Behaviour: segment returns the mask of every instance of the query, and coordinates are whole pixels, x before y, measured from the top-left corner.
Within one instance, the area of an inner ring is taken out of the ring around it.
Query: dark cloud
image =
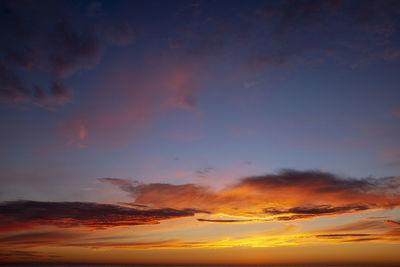
[[[302,219],[307,219],[312,218],[318,216],[324,216],[322,215],[316,215],[312,214],[302,215],[295,214],[297,215],[281,216],[275,217],[275,220],[280,221],[290,221]]]
[[[63,246],[70,247],[78,247],[101,248],[105,247],[120,248],[166,248],[183,247],[185,246],[185,242],[173,239],[158,241],[150,242],[128,242],[130,241],[122,242],[114,242],[116,241],[102,242],[97,241],[95,242],[69,242],[64,244]]]
[[[317,238],[323,238],[336,239],[350,237],[362,237],[371,236],[371,234],[323,234],[321,235],[316,235]]]
[[[0,61],[0,99],[13,101],[18,102],[27,101],[29,98],[29,91],[23,86],[22,82],[16,73],[11,69],[4,63]]]
[[[181,48],[185,47],[188,43],[189,42],[188,38],[184,37],[180,38],[170,38],[169,41],[169,47],[172,48]]]
[[[129,226],[151,224],[156,224],[163,220],[192,216],[194,215],[194,210],[158,209],[149,209],[147,210],[124,207],[118,205],[93,203],[87,202],[49,202],[27,201],[14,201],[10,202],[4,202],[0,204],[1,231],[21,229],[43,225],[53,225],[64,228],[79,227],[83,227],[99,229],[122,226]]]
[[[11,246],[21,248],[28,248],[28,247],[44,245],[55,244],[78,238],[81,238],[87,235],[86,233],[67,231],[32,231],[26,232],[16,234],[4,235],[0,237],[0,241],[3,246]]]
[[[347,206],[335,207],[328,205],[321,205],[319,206],[298,207],[294,207],[289,209],[284,210],[272,209],[265,209],[264,211],[269,214],[275,215],[280,214],[296,214],[313,215],[332,214],[345,213],[350,212],[363,211],[369,209],[369,207],[367,206]]]
[[[315,236],[316,238],[334,240],[342,243],[357,242],[355,243],[363,242],[367,242],[374,241],[383,240],[386,238],[383,236],[371,234],[324,234],[322,235],[317,235]]]
[[[342,241],[345,242],[357,242],[355,243],[362,242],[366,242],[375,241],[382,240],[382,238],[380,237],[368,237],[366,238],[359,238],[347,240]]]
[[[228,50],[240,56],[238,65],[252,72],[258,72],[269,66],[274,66],[270,70],[294,64],[312,63],[334,57],[336,61],[354,66],[360,63],[374,59],[392,60],[400,56],[397,39],[399,24],[399,5],[397,1],[367,0],[363,1],[311,0],[272,1],[255,5],[248,9],[231,13],[215,8],[205,14],[187,10],[191,14],[190,23],[185,23],[168,39],[170,48],[181,48],[183,61],[203,62],[207,56],[217,57],[225,57]],[[11,1],[0,2],[1,27],[3,40],[0,45],[0,64],[6,65],[8,69],[6,73],[0,73],[0,98],[5,101],[20,102],[32,102],[40,105],[61,104],[72,98],[72,89],[64,84],[67,77],[76,73],[93,67],[99,62],[108,44],[113,45],[129,45],[135,40],[133,28],[126,22],[106,21],[101,25],[81,18],[95,16],[104,8],[100,2],[85,3],[81,13],[77,9],[71,13],[67,1],[58,1],[57,5],[50,1],[35,5],[31,2]],[[170,85],[173,92],[170,103],[188,109],[196,108],[197,96],[201,88],[196,87],[195,78],[187,74],[185,79],[179,79],[180,83]],[[33,83],[38,69],[42,73],[41,84]],[[204,3],[204,8],[212,3]],[[45,4],[46,8],[37,8]],[[43,89],[38,91],[36,85]]]
[[[62,83],[61,82],[60,80],[56,79],[53,83],[50,89],[51,95],[53,97],[59,102],[62,103],[69,100],[72,93],[72,90]],[[41,97],[44,98],[46,97]]]
[[[351,1],[344,1],[289,0],[285,1],[268,1],[265,6],[257,8],[254,12],[254,16],[247,16],[252,19],[242,20],[238,19],[236,25],[250,22],[251,35],[248,44],[245,48],[249,54],[248,58],[244,59],[243,65],[245,69],[254,72],[260,71],[266,68],[271,71],[276,67],[280,68],[295,65],[314,64],[322,61],[331,60],[354,67],[358,64],[381,59],[392,59],[399,56],[398,50],[399,6],[398,1],[361,0]]]
[[[64,20],[57,23],[49,37],[49,62],[53,71],[55,76],[61,78],[69,75],[81,68],[86,67],[88,68],[97,63],[101,55],[101,45],[98,34],[98,30],[95,28],[91,28],[78,32],[69,21]]]
[[[103,25],[98,25],[87,22],[83,23],[85,14],[78,14],[71,10],[67,1],[41,1],[37,2],[25,1],[0,1],[0,27],[2,34],[0,45],[0,99],[4,101],[19,102],[32,102],[42,106],[47,105],[61,104],[71,99],[73,90],[64,84],[64,79],[81,70],[92,68],[99,62],[106,47],[106,42],[102,39],[106,37],[112,45],[127,45],[133,41],[133,31],[127,23],[123,22],[115,24],[107,22]],[[92,3],[88,5],[90,10],[99,5]]]
[[[102,10],[103,6],[101,2],[95,1],[89,4],[87,8],[87,12],[89,16],[95,16],[99,14]]]
[[[374,178],[370,177],[359,179],[339,176],[326,172],[316,170],[300,171],[287,169],[273,174],[243,178],[237,183],[217,191],[203,186],[192,184],[173,185],[164,183],[144,184],[123,179],[107,178],[99,179],[102,181],[114,184],[134,198],[134,203],[154,207],[169,207],[181,209],[190,208],[210,211],[210,212],[251,217],[272,217],[277,220],[284,221],[339,214],[360,212],[372,209],[385,209],[397,207],[400,203],[399,193],[400,189],[400,181],[399,177]]]
[[[33,97],[34,101],[39,104],[46,104],[48,100],[49,99],[47,93],[46,95],[46,91],[43,88],[36,85],[34,86]]]
[[[207,176],[212,172],[216,170],[212,167],[204,167],[206,168],[199,169],[195,171],[196,175],[200,177],[205,177]]]
[[[206,219],[198,218],[200,219],[196,219],[201,222],[219,223],[241,223],[254,222],[258,220],[226,220],[220,219],[222,220],[215,219],[217,220],[211,219]]]
[[[288,187],[303,187],[306,189],[311,189],[317,193],[344,192],[362,192],[369,191],[383,187],[388,190],[392,180],[400,187],[398,179],[392,178],[371,178],[357,179],[340,177],[331,173],[316,170],[300,171],[289,169],[283,169],[277,174],[250,177],[242,179],[238,186],[246,186],[253,187],[257,189],[269,189],[274,188],[276,189]]]
[[[336,207],[328,205],[322,205],[318,206],[313,206],[295,207],[287,209],[281,210],[274,208],[268,208],[264,210],[266,214],[276,215],[280,215],[275,219],[282,221],[287,221],[301,219],[313,218],[313,217],[329,215],[333,215],[358,212],[367,210],[374,207],[364,205],[360,205],[352,206],[354,205],[344,206],[338,206]],[[288,214],[284,216],[280,216],[283,214]]]
[[[41,253],[36,251],[22,250],[8,249],[4,251],[0,250],[0,262],[4,263],[5,262],[16,263],[14,262],[29,260],[38,260],[42,259],[43,260],[48,255],[44,253]]]
[[[121,22],[111,25],[106,28],[106,36],[108,40],[111,44],[122,46],[131,44],[134,40],[134,36],[132,27],[126,22]]]
[[[266,71],[272,72],[293,66],[315,64],[326,62],[355,67],[361,63],[365,64],[374,60],[393,60],[399,56],[398,39],[400,21],[398,16],[400,8],[399,1],[361,0],[342,1],[338,0],[284,0],[262,2],[249,8],[233,11],[229,9],[218,9],[218,6],[208,3],[210,10],[206,17],[189,9],[187,11],[191,16],[190,23],[182,25],[169,40],[170,48],[179,48],[191,55],[220,57],[225,60],[225,55],[235,50],[235,54],[242,55],[238,63],[244,70],[254,74]]]

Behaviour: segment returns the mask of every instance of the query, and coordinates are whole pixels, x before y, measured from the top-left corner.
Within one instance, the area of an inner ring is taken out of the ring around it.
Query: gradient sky
[[[168,264],[367,264],[396,265],[400,264],[400,54],[400,1],[386,0],[190,1],[46,1],[0,0],[0,148],[0,262],[76,262]]]

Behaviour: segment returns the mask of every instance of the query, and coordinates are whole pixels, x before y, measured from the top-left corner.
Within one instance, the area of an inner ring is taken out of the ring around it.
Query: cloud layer
[[[101,229],[122,226],[130,226],[152,224],[156,224],[163,220],[193,216],[194,210],[156,209],[143,210],[116,205],[85,202],[50,202],[28,201],[12,201],[10,202],[4,202],[0,204],[0,221],[1,231],[12,231],[20,229],[27,229],[37,227],[41,225],[52,225],[63,228],[82,227],[86,228]]]
[[[241,223],[263,221],[288,221],[302,219],[310,219],[316,217],[360,212],[379,209],[391,209],[400,206],[399,192],[400,188],[400,179],[396,177],[355,179],[340,177],[330,173],[314,170],[307,171],[283,170],[277,173],[260,176],[243,178],[237,183],[217,191],[210,188],[193,184],[174,185],[157,183],[153,184],[147,184],[116,178],[101,178],[100,181],[109,183],[130,194],[135,201],[119,205],[84,202],[60,202],[14,201],[0,203],[1,231],[12,231],[33,228],[43,225],[51,225],[63,228],[81,227],[85,228],[100,229],[125,226],[156,224],[164,220],[193,216],[197,213],[202,213],[207,218],[197,218],[201,222],[228,223]],[[234,218],[230,219],[211,217],[218,214],[228,216],[241,216],[241,219]],[[398,225],[397,220],[386,220],[387,224]]]
[[[101,178],[100,180],[117,186],[122,190],[130,194],[135,203],[155,208],[167,207],[180,209],[191,208],[206,210],[211,212],[250,217],[273,218],[277,220],[292,220],[339,214],[359,212],[374,209],[388,209],[400,206],[400,177],[368,178],[357,179],[341,177],[333,174],[316,170],[300,171],[287,169],[277,173],[260,176],[243,178],[237,183],[218,191],[203,186],[192,184],[175,185],[158,183],[150,184],[142,184],[123,179],[111,178]]]

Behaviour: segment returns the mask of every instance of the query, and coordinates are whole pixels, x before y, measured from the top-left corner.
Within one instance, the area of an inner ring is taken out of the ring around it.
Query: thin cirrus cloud
[[[155,62],[151,62],[136,73],[128,66],[121,67],[121,65],[106,75],[103,82],[104,86],[94,100],[60,124],[58,136],[67,141],[67,144],[74,145],[80,148],[95,144],[117,146],[138,135],[150,127],[154,119],[171,110],[176,109],[195,111],[199,109],[197,97],[201,90],[197,83],[197,79],[201,72],[201,64],[174,59],[166,55]],[[183,140],[199,139],[199,136],[187,137],[181,132],[177,132],[168,138]],[[105,109],[114,99],[118,99],[118,106],[110,109]],[[79,137],[83,127],[86,133],[84,139]]]
[[[144,184],[116,178],[100,178],[101,181],[113,184],[130,195],[136,204],[140,204],[155,208],[166,207],[179,209],[188,208],[194,208],[208,211],[212,213],[220,213],[230,216],[244,216],[250,218],[266,218],[281,221],[285,221],[348,213],[352,213],[378,209],[391,209],[399,206],[400,202],[399,194],[400,186],[399,177],[370,178],[357,179],[341,177],[330,173],[314,170],[309,171],[283,170],[275,174],[269,174],[262,176],[243,178],[237,183],[217,191],[210,188],[194,184],[177,185],[162,183]]]
[[[398,31],[398,15],[400,7],[396,1],[379,1],[375,0],[357,1],[319,1],[307,0],[305,1],[279,1],[267,2],[255,8],[232,17],[212,13],[208,15],[206,20],[199,14],[197,23],[203,27],[196,28],[191,25],[182,28],[175,37],[170,39],[170,47],[174,49],[184,49],[193,54],[201,54],[205,56],[211,53],[215,55],[221,54],[222,50],[228,47],[233,47],[243,53],[242,64],[245,70],[255,73],[262,71],[268,66],[277,67],[285,67],[289,65],[321,62],[335,55],[335,60],[353,67],[374,59],[393,60],[399,56],[396,38]]]
[[[310,233],[310,235],[318,239],[326,240],[331,241],[338,243],[343,243],[354,242],[356,243],[374,241],[384,241],[399,242],[399,237],[400,231],[399,224],[394,223],[390,220],[381,220],[377,220],[369,221],[358,221],[346,224],[336,226],[319,230],[314,233]]]

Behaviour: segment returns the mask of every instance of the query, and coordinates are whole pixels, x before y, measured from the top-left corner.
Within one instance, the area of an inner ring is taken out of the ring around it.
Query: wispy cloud
[[[372,221],[359,221],[346,224],[323,229],[319,230],[315,237],[319,239],[331,240],[335,242],[344,243],[353,242],[360,243],[358,242],[381,241],[388,241],[397,242],[399,239],[399,235],[400,231],[399,224],[393,223],[386,220],[376,220]]]

